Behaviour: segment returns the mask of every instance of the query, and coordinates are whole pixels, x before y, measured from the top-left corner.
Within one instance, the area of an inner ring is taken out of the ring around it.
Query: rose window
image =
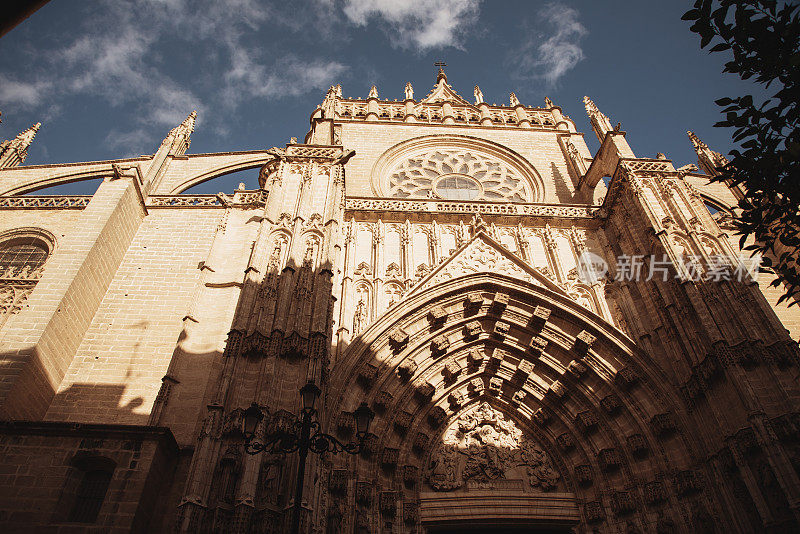
[[[457,201],[474,200],[521,202],[530,202],[532,195],[528,184],[518,171],[501,160],[478,152],[462,149],[436,149],[405,159],[389,173],[389,196],[403,198],[438,198]]]

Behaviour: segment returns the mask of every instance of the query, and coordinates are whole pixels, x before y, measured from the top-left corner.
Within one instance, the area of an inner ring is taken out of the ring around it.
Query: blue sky
[[[112,0],[86,2],[52,1],[0,40],[0,138],[10,138],[37,121],[43,122],[26,163],[37,164],[110,159],[154,152],[167,132],[195,108],[199,116],[189,153],[233,151],[283,146],[292,136],[302,139],[308,128],[308,119],[330,84],[341,83],[345,97],[365,97],[374,83],[382,98],[402,98],[405,81],[412,81],[416,95],[426,95],[435,82],[434,60],[446,61],[449,83],[469,100],[474,84],[479,84],[488,102],[507,103],[510,90],[525,104],[540,106],[547,95],[575,120],[593,151],[598,145],[586,118],[581,98],[588,94],[613,123],[620,122],[635,153],[644,158],[663,151],[677,166],[696,161],[685,131],[690,128],[715,149],[725,153],[731,149],[730,132],[712,126],[721,117],[714,99],[760,91],[721,70],[727,56],[699,50],[699,39],[680,18],[691,1],[659,1],[417,0],[308,0],[302,1]],[[195,192],[231,191],[240,180],[255,188],[256,170],[197,186]],[[61,192],[86,193],[89,184],[65,186]]]

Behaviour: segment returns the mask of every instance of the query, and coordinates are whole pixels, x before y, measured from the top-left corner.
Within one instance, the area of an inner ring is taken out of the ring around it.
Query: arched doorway
[[[493,530],[554,531],[608,525],[612,531],[691,530],[697,521],[706,521],[715,504],[702,490],[701,475],[692,469],[695,448],[673,408],[677,403],[657,365],[616,328],[561,294],[531,282],[493,273],[476,273],[447,280],[408,297],[404,305],[392,308],[350,345],[333,367],[326,409],[330,427],[346,432],[338,423],[365,397],[378,414],[366,453],[356,461],[336,459],[325,476],[347,481],[347,491],[325,497],[344,531],[383,532],[402,525],[408,532],[463,532],[468,526]]]

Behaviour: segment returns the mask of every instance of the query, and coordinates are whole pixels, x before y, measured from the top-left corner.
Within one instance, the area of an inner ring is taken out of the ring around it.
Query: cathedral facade
[[[420,99],[408,83],[403,100],[383,100],[374,86],[366,99],[348,98],[334,85],[311,116],[309,133],[279,149],[188,155],[195,113],[170,132],[154,155],[109,161],[23,166],[38,125],[0,146],[0,523],[4,532],[288,533],[298,484],[301,533],[585,532],[632,533],[795,532],[800,528],[800,371],[797,310],[772,305],[778,296],[741,252],[730,222],[741,191],[707,180],[723,159],[690,132],[699,164],[676,168],[666,156],[637,157],[622,132],[587,98],[583,101],[600,150],[591,154],[575,122],[547,98],[544,107],[525,107],[511,92],[509,105],[488,105],[477,85],[470,100],[457,94],[440,68],[434,88]],[[300,412],[300,388],[311,381],[320,387],[318,427],[346,444],[356,438],[352,413],[364,402],[376,414],[357,454],[311,453],[298,481],[298,453],[250,452]],[[259,188],[205,196],[182,193],[197,183],[243,169],[259,169]],[[38,196],[29,193],[64,182],[103,178],[92,196]],[[252,435],[246,430],[250,406],[261,415]]]

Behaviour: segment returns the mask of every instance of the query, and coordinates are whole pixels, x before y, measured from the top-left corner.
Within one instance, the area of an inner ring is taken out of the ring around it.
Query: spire
[[[197,113],[194,109],[181,124],[177,128],[180,134],[184,135],[188,139],[190,137],[194,130]]]
[[[606,134],[613,129],[609,118],[602,113],[591,99],[586,95],[583,100],[585,105],[586,111],[589,117],[593,129],[601,144]]]
[[[197,112],[193,110],[182,123],[171,130],[162,142],[160,146],[147,166],[146,170],[143,170],[143,182],[145,189],[148,193],[157,190],[161,180],[168,165],[170,156],[182,156],[190,146],[191,140],[191,134],[193,133],[197,116]]]
[[[197,113],[194,109],[181,124],[171,130],[167,136],[162,142],[162,146],[170,146],[169,153],[173,155],[183,155],[189,147],[191,142],[191,135],[194,130]]]
[[[687,131],[689,138],[698,157],[698,165],[707,175],[714,176],[718,174],[717,168],[728,163],[728,160],[721,154],[712,150],[691,131]]]
[[[330,119],[335,116],[336,109],[337,91],[336,86],[331,85],[321,105],[322,113],[322,117]]]
[[[0,168],[7,168],[21,165],[27,156],[27,150],[42,124],[38,122],[29,128],[20,133],[12,140],[3,142],[0,146]]]

